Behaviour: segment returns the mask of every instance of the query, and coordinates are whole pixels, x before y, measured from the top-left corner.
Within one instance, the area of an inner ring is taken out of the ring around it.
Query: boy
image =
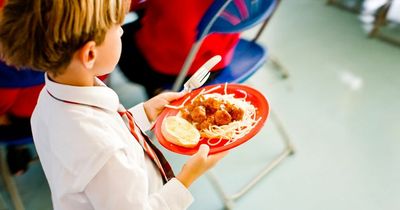
[[[116,93],[104,85],[97,77],[111,72],[117,64],[121,50],[121,25],[130,2],[125,0],[67,0],[63,1],[43,0],[8,0],[0,15],[0,45],[1,59],[17,67],[26,67],[45,70],[45,86],[41,92],[31,120],[34,142],[51,190],[54,209],[69,209],[73,210],[88,209],[148,209],[173,210],[186,209],[192,201],[191,195],[187,189],[195,180],[225,155],[207,156],[209,148],[202,145],[197,153],[188,160],[176,178],[171,178],[171,172],[161,154],[151,144],[141,130],[149,129],[150,122],[155,120],[165,104],[182,96],[182,93],[164,93],[132,108],[127,112],[119,103]]]

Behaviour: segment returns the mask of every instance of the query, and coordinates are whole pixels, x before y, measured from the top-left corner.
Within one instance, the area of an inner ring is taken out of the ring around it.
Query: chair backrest
[[[268,18],[274,11],[277,5],[277,0],[215,0],[206,12],[197,27],[197,34],[195,43],[192,46],[190,51],[174,84],[172,89],[176,91],[181,88],[183,81],[204,38],[211,33],[230,33],[241,32],[252,27]]]
[[[27,69],[23,69],[17,70],[14,68],[5,64],[4,62],[0,61],[0,88],[16,88],[29,87],[42,84],[44,83],[44,73],[42,72],[34,71]]]
[[[197,40],[203,39],[206,35],[217,32],[218,33],[230,33],[241,32],[254,26],[261,22],[270,16],[274,10],[277,4],[277,0],[216,0],[207,11],[202,19],[199,24],[197,29],[198,33]]]

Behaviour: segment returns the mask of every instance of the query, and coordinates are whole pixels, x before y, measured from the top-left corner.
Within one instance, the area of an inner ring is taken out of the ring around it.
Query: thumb
[[[198,151],[197,150],[196,156],[199,156],[203,158],[207,158],[210,148],[209,147],[207,144],[201,144]]]
[[[162,93],[164,99],[168,101],[169,102],[173,101],[174,100],[178,99],[182,97],[186,94],[186,93],[182,91],[180,92],[168,92]]]

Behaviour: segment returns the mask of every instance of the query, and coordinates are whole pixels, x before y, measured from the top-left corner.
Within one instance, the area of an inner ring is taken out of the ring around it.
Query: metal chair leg
[[[8,167],[5,157],[5,148],[1,146],[0,151],[0,165],[1,175],[4,181],[5,186],[8,192],[9,193],[14,206],[15,210],[23,210],[25,209],[23,205],[22,200],[20,197],[17,187],[11,174]]]
[[[5,202],[1,194],[0,197],[0,210],[7,210],[7,207]]]
[[[282,140],[284,143],[285,147],[281,153],[279,154],[260,171],[253,179],[240,189],[237,193],[230,195],[226,194],[223,189],[217,178],[212,171],[208,172],[207,176],[212,183],[214,187],[223,200],[225,209],[230,210],[234,208],[234,202],[240,198],[244,195],[251,189],[264,177],[268,174],[280,164],[287,157],[294,154],[295,151],[293,146],[288,135],[281,122],[275,113],[271,110],[271,117],[274,122],[275,123]]]
[[[388,12],[390,4],[380,9],[379,10],[376,16],[376,17],[373,28],[369,34],[367,35],[370,37],[375,37],[379,35],[380,28],[385,24],[386,20],[386,16]]]
[[[276,56],[270,55],[269,58],[269,60],[275,68],[281,75],[282,80],[283,79],[287,79],[289,76],[289,72],[283,65]]]

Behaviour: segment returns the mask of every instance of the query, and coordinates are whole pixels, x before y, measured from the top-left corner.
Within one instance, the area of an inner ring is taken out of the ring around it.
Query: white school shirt
[[[88,87],[70,86],[56,83],[49,80],[46,75],[45,86],[41,92],[31,120],[34,143],[51,190],[53,206],[55,210],[145,210],[176,210],[187,209],[194,199],[191,194],[175,177],[164,185],[159,171],[137,141],[132,135],[117,111],[120,104],[117,94],[111,89],[105,86],[101,81],[97,80],[98,86]],[[130,109],[139,127],[144,130],[149,129],[150,124],[144,112],[143,103]],[[51,95],[59,99],[75,103],[66,103],[55,99]]]

